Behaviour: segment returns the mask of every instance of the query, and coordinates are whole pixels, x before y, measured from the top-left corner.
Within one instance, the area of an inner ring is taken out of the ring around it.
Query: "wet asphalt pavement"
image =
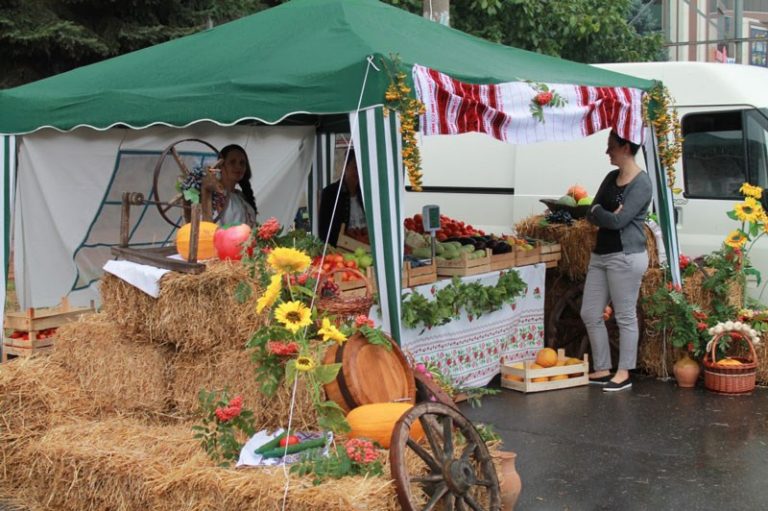
[[[492,424],[504,441],[505,449],[517,452],[517,469],[524,485],[515,510],[693,510],[768,510],[768,389],[758,388],[749,396],[724,396],[711,393],[699,386],[695,389],[680,389],[673,382],[635,376],[632,390],[606,394],[594,386],[529,394],[503,389],[499,395],[484,398],[482,406],[474,409],[463,403],[461,409],[471,420]]]

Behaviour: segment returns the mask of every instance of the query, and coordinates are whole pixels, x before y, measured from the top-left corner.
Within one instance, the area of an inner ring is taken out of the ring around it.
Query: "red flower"
[[[355,327],[360,328],[364,326],[367,326],[373,329],[374,325],[374,321],[364,314],[359,314],[361,315],[356,316],[354,324],[355,324]]]
[[[239,416],[242,410],[243,401],[242,396],[236,396],[231,400],[225,408],[217,407],[215,411],[216,417],[222,422],[227,422]]]
[[[693,352],[694,350],[694,345],[693,343],[689,343],[688,342],[687,349],[689,352]]]
[[[544,106],[550,103],[554,95],[550,92],[540,92],[535,96],[535,100],[539,105]]]
[[[270,239],[276,235],[280,230],[281,226],[275,217],[271,217],[259,227],[257,234],[260,239],[265,241]]]
[[[298,344],[295,342],[273,341],[269,341],[267,344],[267,351],[273,354],[280,356],[290,356],[298,353]]]
[[[707,324],[703,322],[699,322],[698,324],[697,322],[697,328],[699,331],[703,331],[707,329],[708,327],[708,325]]]
[[[378,453],[376,449],[370,441],[354,438],[347,441],[344,446],[348,456],[354,462],[365,464],[376,461],[378,457]]]

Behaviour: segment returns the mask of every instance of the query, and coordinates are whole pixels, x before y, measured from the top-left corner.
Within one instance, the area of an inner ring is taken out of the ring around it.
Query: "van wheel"
[[[563,292],[559,299],[555,301],[545,321],[546,341],[546,346],[555,349],[564,349],[567,357],[582,358],[585,353],[591,353],[589,339],[586,329],[580,316],[583,295],[584,283],[580,282],[574,284]],[[605,323],[608,331],[611,350],[611,359],[615,367],[618,363],[619,347],[619,331],[614,315]],[[637,311],[640,342],[644,331],[644,315],[642,309],[638,304]],[[592,361],[590,356],[590,366]]]

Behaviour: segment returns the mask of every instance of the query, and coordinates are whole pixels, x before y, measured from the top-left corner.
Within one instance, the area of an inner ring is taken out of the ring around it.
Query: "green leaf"
[[[727,212],[727,216],[731,219],[733,220],[737,220],[738,218],[735,211],[731,210]]]
[[[236,300],[240,305],[246,303],[252,294],[252,289],[249,283],[245,281],[239,281],[235,289],[234,295]]]
[[[200,194],[198,190],[193,188],[183,190],[183,196],[185,200],[190,202],[194,204],[200,204]]]
[[[318,384],[324,385],[331,382],[335,380],[342,365],[341,363],[335,363],[333,364],[328,364],[317,366],[314,370],[314,374]]]
[[[761,283],[761,273],[760,271],[753,267],[748,267],[743,270],[745,275],[750,275],[756,277],[758,287]]]

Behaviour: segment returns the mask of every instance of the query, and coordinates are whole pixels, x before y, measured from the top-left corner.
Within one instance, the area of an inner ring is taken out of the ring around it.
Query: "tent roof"
[[[275,124],[289,116],[304,113],[320,115],[356,111],[370,55],[381,71],[369,70],[361,107],[381,104],[390,77],[381,62],[392,68],[390,56],[396,54],[407,69],[415,62],[471,83],[495,83],[521,80],[603,86],[624,86],[648,89],[654,82],[488,42],[374,0],[296,0],[208,30],[0,92],[0,133],[26,133],[45,127],[67,130],[84,125],[99,129],[121,124],[136,128],[157,124],[184,126],[207,119],[226,126],[248,119]]]

